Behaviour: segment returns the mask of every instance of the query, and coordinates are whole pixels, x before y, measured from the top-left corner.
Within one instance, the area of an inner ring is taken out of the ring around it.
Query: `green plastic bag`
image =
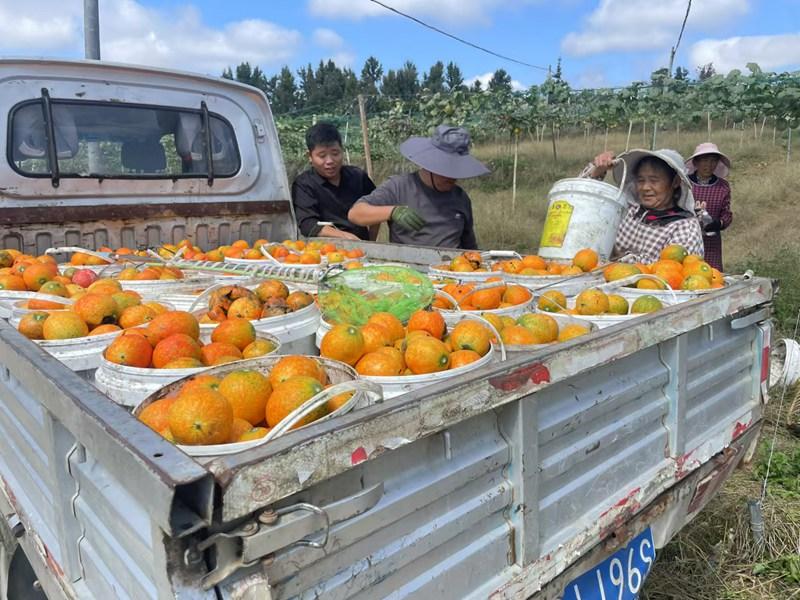
[[[318,301],[324,321],[333,324],[349,324],[359,326],[364,325],[372,314],[379,312],[389,312],[405,323],[415,311],[429,306],[434,296],[434,289],[430,280],[423,274],[409,268],[389,266],[377,266],[334,272],[325,276],[319,283]]]

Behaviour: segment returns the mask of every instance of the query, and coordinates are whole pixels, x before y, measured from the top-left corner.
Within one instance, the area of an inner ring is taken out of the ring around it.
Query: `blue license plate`
[[[649,527],[633,539],[626,546],[573,580],[566,586],[562,600],[636,600],[655,558],[655,551],[651,531]]]

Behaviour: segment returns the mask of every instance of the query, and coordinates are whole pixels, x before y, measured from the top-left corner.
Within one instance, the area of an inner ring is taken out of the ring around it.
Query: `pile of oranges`
[[[282,358],[266,373],[252,369],[234,370],[220,377],[210,374],[200,374],[190,379],[174,392],[145,406],[138,414],[139,419],[168,440],[185,445],[213,445],[249,441],[261,438],[288,415],[308,400],[322,391],[328,384],[328,377],[322,365],[310,356],[287,356]],[[353,393],[349,392],[335,397],[297,423],[294,427],[305,425],[337,409],[351,397]]]
[[[566,341],[590,332],[590,328],[577,324],[567,324],[560,327],[557,320],[548,315],[540,313],[526,313],[515,319],[511,317],[487,313],[482,316],[492,324],[499,333],[504,344],[516,346],[525,345],[540,345]]]
[[[491,277],[481,284],[472,283],[466,284],[448,283],[441,290],[448,294],[459,303],[460,309],[466,311],[482,311],[514,307],[525,303],[531,300],[532,294],[526,287],[519,285],[506,285],[499,277]],[[433,306],[437,308],[448,309],[453,309],[452,303],[444,297],[438,296],[434,299]],[[481,289],[484,285],[493,283],[497,285],[485,289]]]
[[[467,251],[456,257],[448,264],[438,265],[434,268],[442,271],[461,272],[477,272],[500,271],[513,275],[530,276],[548,276],[559,275],[563,276],[576,275],[591,271],[597,267],[599,260],[598,254],[593,249],[582,249],[576,253],[570,264],[548,261],[537,255],[529,255],[487,264],[479,252],[475,251]]]
[[[188,250],[182,255],[188,259],[221,261],[226,257],[249,260],[266,260],[261,251],[262,245],[270,255],[277,260],[286,264],[318,265],[322,263],[322,257],[326,257],[327,262],[331,264],[362,258],[365,254],[364,250],[357,248],[349,250],[337,247],[334,243],[315,240],[309,242],[286,240],[277,244],[271,244],[265,239],[258,240],[251,246],[245,240],[238,240],[229,246],[223,246],[200,255]]]
[[[608,294],[597,288],[590,288],[584,290],[570,303],[562,292],[555,290],[548,290],[540,296],[537,305],[538,309],[545,312],[589,316],[614,315],[641,314],[663,309],[663,303],[653,295],[644,295],[635,299],[631,306],[625,297],[617,294]]]
[[[266,355],[275,350],[275,345],[266,340],[256,339],[256,332],[251,322],[245,319],[230,319],[217,326],[211,334],[211,343],[203,344],[200,339],[200,324],[193,314],[183,311],[165,311],[148,322],[146,326],[129,329],[116,337],[103,353],[106,360],[119,365],[141,368],[172,369],[199,368],[224,364],[238,360]]]
[[[30,291],[53,294],[65,297],[70,296],[66,286],[72,283],[71,278],[59,274],[58,267],[53,256],[43,255],[35,257],[21,253],[12,249],[7,250],[0,250],[0,290],[17,291]],[[74,292],[79,291],[79,286],[75,286]],[[48,285],[49,281],[56,284]]]
[[[490,351],[492,340],[492,334],[489,328],[474,320],[462,320],[449,331],[441,313],[435,310],[419,310],[412,314],[406,327],[393,314],[382,312],[373,314],[362,327],[343,324],[334,326],[323,338],[320,345],[320,355],[350,364],[360,375],[394,377],[434,373],[462,367],[479,360]]]
[[[225,286],[212,292],[208,302],[208,311],[199,318],[201,323],[221,322],[233,318],[255,320],[282,315],[300,310],[314,303],[314,297],[305,292],[297,291],[290,292],[287,286],[279,280],[270,279],[262,282],[254,291],[242,286],[235,285]]]
[[[129,281],[133,280],[140,281],[167,280],[177,280],[184,279],[184,273],[178,268],[169,266],[149,265],[139,271],[133,267],[126,267],[120,273],[116,275],[116,279],[124,281]]]
[[[689,291],[716,289],[724,287],[724,277],[723,273],[712,267],[698,256],[688,254],[685,248],[679,245],[671,245],[666,247],[661,251],[659,260],[649,265],[638,264],[612,263],[603,270],[606,281],[613,281],[640,274],[648,274],[657,276],[660,280],[644,278],[638,281],[634,286],[641,289],[663,290],[668,288]]]

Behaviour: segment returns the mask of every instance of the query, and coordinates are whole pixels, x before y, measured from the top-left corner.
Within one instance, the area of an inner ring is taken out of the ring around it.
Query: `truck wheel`
[[[7,588],[2,600],[47,600],[46,596],[39,586],[38,579],[21,547],[18,546],[14,552],[8,567],[7,578]]]

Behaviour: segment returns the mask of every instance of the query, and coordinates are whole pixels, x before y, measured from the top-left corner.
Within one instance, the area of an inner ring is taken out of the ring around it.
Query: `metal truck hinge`
[[[227,532],[215,533],[186,553],[187,560],[194,560],[213,547],[217,552],[217,566],[202,579],[202,589],[209,589],[220,583],[239,569],[253,566],[278,551],[299,545],[324,550],[330,538],[330,528],[334,525],[359,515],[373,508],[383,496],[385,486],[380,482],[353,495],[321,507],[302,502],[276,509],[268,509],[259,514],[256,519]]]
[[[730,324],[731,328],[735,330],[742,329],[770,318],[772,312],[770,307],[766,307],[755,311],[745,316],[731,320]]]

